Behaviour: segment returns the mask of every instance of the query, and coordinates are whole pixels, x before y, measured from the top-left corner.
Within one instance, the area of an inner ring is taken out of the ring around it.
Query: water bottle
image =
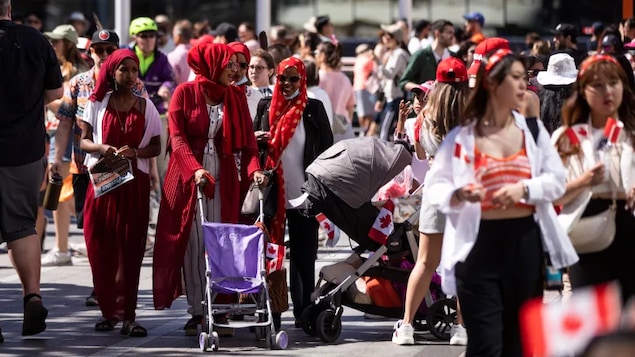
[[[49,179],[49,181],[45,193],[43,203],[43,208],[50,210],[56,210],[58,206],[59,200],[60,195],[63,184],[63,179],[61,175],[57,174],[52,174]]]

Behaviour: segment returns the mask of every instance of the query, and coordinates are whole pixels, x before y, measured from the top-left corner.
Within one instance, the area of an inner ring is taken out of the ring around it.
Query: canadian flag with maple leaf
[[[339,240],[340,232],[333,222],[328,219],[323,213],[319,213],[316,217],[316,219],[319,223],[320,227],[325,231],[327,235],[327,239],[324,244],[327,247],[335,247],[335,246]]]
[[[267,242],[266,249],[266,254],[267,274],[271,273],[278,270],[282,270],[284,262],[285,254],[285,247],[286,246]]]
[[[394,209],[394,203],[392,200],[388,200],[382,207],[372,227],[368,234],[369,237],[375,241],[381,244],[385,244],[388,237],[394,229],[393,215]]]
[[[620,323],[621,307],[620,289],[616,282],[575,290],[568,300],[544,305],[542,297],[530,300],[521,308],[519,316],[523,343],[524,355],[536,357],[563,356],[581,353],[593,337],[611,332],[619,328]]]

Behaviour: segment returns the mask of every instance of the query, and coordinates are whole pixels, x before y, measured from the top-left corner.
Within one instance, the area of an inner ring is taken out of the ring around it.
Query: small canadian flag
[[[285,254],[285,246],[280,244],[276,244],[268,242],[266,248],[267,275],[271,273],[278,270],[282,270],[284,262]]]
[[[524,355],[535,357],[562,356],[580,353],[594,336],[610,332],[619,328],[620,323],[621,307],[620,289],[616,282],[575,290],[567,301],[548,304],[543,304],[542,298],[531,299],[520,310],[520,321],[523,343]]]
[[[327,233],[327,239],[325,242],[325,247],[335,247],[335,246],[339,240],[340,234],[339,230],[323,213],[319,213],[316,217],[316,219],[319,223],[320,227]]]
[[[389,199],[382,207],[371,229],[368,234],[370,238],[377,242],[381,244],[385,244],[388,237],[394,229],[393,215],[394,207],[394,202]]]
[[[617,141],[624,125],[622,122],[613,118],[608,118],[604,130],[604,136],[609,142],[613,144],[617,143]]]

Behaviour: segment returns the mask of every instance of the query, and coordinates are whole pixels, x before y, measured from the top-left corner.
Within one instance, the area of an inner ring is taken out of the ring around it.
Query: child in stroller
[[[307,176],[303,189],[308,196],[312,213],[322,213],[359,245],[348,260],[354,266],[336,280],[329,279],[327,267],[322,270],[314,295],[314,304],[306,308],[301,317],[302,327],[307,334],[317,336],[324,342],[335,342],[341,333],[341,317],[344,305],[364,312],[398,319],[403,313],[403,307],[384,307],[356,302],[349,291],[360,277],[380,278],[407,285],[409,270],[416,258],[417,246],[414,226],[419,215],[415,212],[405,221],[395,225],[394,231],[381,243],[369,238],[369,232],[380,212],[370,201],[377,190],[404,169],[412,159],[404,146],[371,138],[358,138],[339,142],[319,156],[306,170]],[[437,286],[426,298],[426,306],[418,310],[417,321],[426,321],[426,326],[435,337],[449,340],[449,331],[456,318],[456,301],[444,297]],[[372,252],[368,258],[362,258],[362,252]]]

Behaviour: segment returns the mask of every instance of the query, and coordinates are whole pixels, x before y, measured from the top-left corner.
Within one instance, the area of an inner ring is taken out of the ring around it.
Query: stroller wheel
[[[444,298],[433,303],[428,310],[426,320],[429,331],[437,338],[441,340],[450,340],[450,330],[456,321],[457,313],[456,308],[457,310],[456,300],[452,299]]]
[[[318,313],[319,313],[318,306],[311,304],[304,309],[301,315],[301,323],[303,331],[308,335],[313,337],[316,336],[316,321]]]
[[[316,323],[316,328],[318,336],[323,342],[330,343],[335,342],[340,336],[342,327],[341,322],[341,318],[337,317],[334,310],[328,309],[319,313]]]
[[[275,339],[275,345],[276,349],[285,350],[288,346],[289,339],[288,338],[288,334],[284,331],[280,331],[276,334]]]
[[[218,333],[214,331],[211,335],[211,348],[214,352],[218,351],[219,347],[219,337]]]
[[[207,352],[211,347],[210,340],[210,336],[205,332],[201,332],[199,335],[199,346],[202,352]]]

